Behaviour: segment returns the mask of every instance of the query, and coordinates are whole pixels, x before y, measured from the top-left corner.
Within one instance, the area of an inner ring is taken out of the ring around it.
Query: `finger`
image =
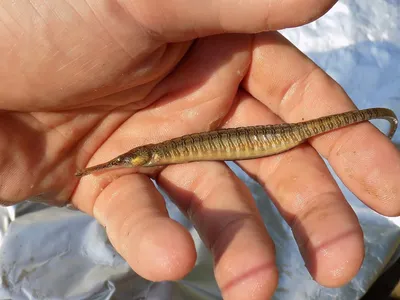
[[[286,221],[291,227],[306,265],[314,279],[323,285],[333,287],[341,286],[353,278],[360,268],[363,258],[363,235],[357,218],[350,206],[345,200],[339,188],[320,157],[310,146],[301,146],[285,153],[254,160],[239,161],[238,164],[248,173],[261,183]],[[237,127],[247,125],[274,124],[282,122],[267,107],[246,93],[240,93],[238,103],[226,125],[228,127]]]
[[[145,1],[133,1],[127,4],[126,8],[142,26],[149,31],[170,41],[180,41],[214,34],[227,33],[252,33],[302,25],[321,16],[335,4],[335,0],[309,0],[305,1],[293,0],[288,1],[268,0],[259,0],[250,2],[242,1],[172,1],[164,2],[147,0]]]
[[[158,177],[158,182],[173,199],[180,208],[194,224],[202,239],[211,252],[214,258],[216,279],[222,292],[223,298],[228,300],[237,299],[253,299],[269,299],[277,286],[278,277],[275,262],[274,246],[266,230],[248,189],[233,173],[225,164],[214,162],[201,162],[168,167],[162,171]]]
[[[275,33],[258,35],[254,43],[253,60],[248,76],[245,81],[245,87],[253,96],[261,101],[287,122],[295,122],[354,109],[355,106],[340,86],[310,60],[280,35]],[[400,153],[389,139],[382,134],[371,124],[367,122],[345,128],[311,139],[310,144],[325,157],[346,186],[360,199],[366,204],[378,212],[388,216],[396,216],[400,214],[400,190],[398,184],[400,180]],[[263,64],[264,60],[268,62],[268,68]]]
[[[106,229],[108,237],[115,248],[135,271],[141,276],[151,281],[172,280],[181,279],[192,269],[196,260],[196,255],[193,241],[190,235],[182,225],[169,218],[163,198],[149,178],[144,175],[135,174],[121,177],[104,187],[101,192],[96,198],[93,208],[93,212],[87,212],[94,216]]]

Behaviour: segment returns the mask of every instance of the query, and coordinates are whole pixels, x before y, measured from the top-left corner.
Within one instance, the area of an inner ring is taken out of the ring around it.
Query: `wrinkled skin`
[[[31,197],[59,206],[69,204],[94,217],[104,226],[113,245],[139,275],[153,281],[181,279],[192,269],[196,259],[194,244],[186,229],[168,217],[163,198],[150,180],[152,176],[194,224],[214,257],[216,278],[225,299],[267,299],[275,291],[278,279],[273,243],[264,226],[247,187],[221,162],[199,162],[149,170],[146,175],[127,169],[104,172],[79,179],[73,176],[76,169],[104,162],[136,146],[196,132],[225,127],[298,121],[354,109],[354,105],[338,84],[274,30],[304,24],[321,16],[335,3],[331,0],[283,1],[270,0],[242,1],[155,1],[151,0],[51,1],[4,1],[0,4],[1,32],[0,51],[2,59],[0,66],[0,177],[0,201],[8,206]],[[236,163],[262,185],[292,229],[308,269],[315,280],[324,286],[338,287],[353,279],[363,260],[363,235],[357,219],[317,152],[322,154],[351,191],[374,210],[385,215],[400,215],[400,155],[392,143],[371,124],[364,123],[313,138],[310,143],[280,155]]]

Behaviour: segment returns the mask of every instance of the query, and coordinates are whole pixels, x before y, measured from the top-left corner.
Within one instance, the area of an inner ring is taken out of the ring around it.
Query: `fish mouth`
[[[76,177],[82,177],[93,173],[101,170],[108,169],[116,168],[120,167],[124,167],[120,160],[119,160],[114,159],[110,161],[105,163],[100,164],[90,167],[79,170],[76,171],[75,174]]]
[[[82,169],[75,172],[75,177],[82,177],[101,170],[128,167],[138,167],[143,166],[149,161],[151,157],[151,153],[145,148],[141,147],[141,148],[135,150],[134,152],[130,151],[124,154],[120,155],[109,161],[104,163]]]
[[[82,177],[90,174],[96,171],[102,170],[103,169],[107,169],[112,167],[112,165],[108,163],[103,163],[105,164],[101,164],[91,167],[79,170],[76,171],[75,176],[78,177]]]

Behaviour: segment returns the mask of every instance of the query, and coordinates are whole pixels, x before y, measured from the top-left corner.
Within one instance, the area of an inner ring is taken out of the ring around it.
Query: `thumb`
[[[168,42],[176,42],[214,34],[227,33],[253,33],[303,25],[318,18],[328,11],[336,2],[336,0],[264,0],[242,1],[210,0],[188,0],[184,1],[180,0],[159,1],[155,0],[143,0],[139,1],[128,1],[127,8],[137,21],[148,31],[158,37],[160,36]]]

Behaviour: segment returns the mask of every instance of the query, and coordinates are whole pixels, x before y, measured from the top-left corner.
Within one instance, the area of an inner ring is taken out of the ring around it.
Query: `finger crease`
[[[293,111],[305,101],[304,94],[307,88],[315,81],[311,79],[314,74],[321,70],[317,66],[313,65],[313,67],[296,80],[291,83],[286,89],[283,89],[284,93],[278,106],[278,112],[277,112],[279,116],[290,116]],[[299,85],[305,85],[305,86],[301,94],[297,97],[293,98],[293,96],[297,90]],[[290,108],[285,107],[290,105],[290,100],[295,99],[296,101]],[[283,118],[286,119],[288,118]]]
[[[223,241],[231,241],[234,235],[238,230],[235,229],[242,226],[247,221],[253,221],[256,223],[258,222],[252,213],[245,214],[241,214],[237,217],[232,219],[219,228],[218,232],[214,235],[214,238],[208,241],[208,247],[214,255],[216,263],[222,255],[227,245]]]
[[[336,191],[325,191],[327,192],[320,193],[311,197],[306,200],[306,204],[300,209],[298,211],[294,212],[294,216],[292,218],[288,218],[287,222],[294,232],[297,226],[298,226],[311,215],[317,212],[321,212],[328,209],[330,205],[335,203],[335,201],[339,196]],[[329,200],[325,200],[323,203],[318,200],[322,198],[325,199],[331,199]]]

